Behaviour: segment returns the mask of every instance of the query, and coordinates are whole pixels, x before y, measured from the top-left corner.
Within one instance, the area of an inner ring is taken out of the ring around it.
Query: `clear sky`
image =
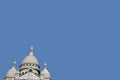
[[[3,78],[11,67],[14,60],[18,61],[17,62],[17,68],[21,63],[24,58],[29,54],[29,50],[32,45],[34,48],[34,54],[39,61],[42,71],[43,67],[43,63],[47,61],[48,69],[52,76],[52,80],[120,80],[120,0],[0,0],[0,80],[4,79]]]

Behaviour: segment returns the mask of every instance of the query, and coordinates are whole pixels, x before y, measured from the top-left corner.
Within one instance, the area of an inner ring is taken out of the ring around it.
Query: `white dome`
[[[28,55],[23,61],[22,64],[29,63],[38,64],[38,62],[36,58],[34,58],[36,57],[32,55]]]
[[[48,70],[46,69],[45,69],[41,72],[41,76],[42,75],[45,77],[49,77],[50,79],[50,74]]]
[[[42,76],[45,77],[50,78],[50,74],[48,70],[47,71],[46,62],[44,65],[44,69],[41,73]]]
[[[26,57],[25,58],[22,63],[23,64],[27,63],[31,63],[39,65],[38,61],[34,55],[33,54],[33,48],[30,49],[30,54]]]
[[[17,71],[15,67],[16,61],[15,63],[14,61],[13,66],[8,72],[6,76],[7,77],[14,77]]]

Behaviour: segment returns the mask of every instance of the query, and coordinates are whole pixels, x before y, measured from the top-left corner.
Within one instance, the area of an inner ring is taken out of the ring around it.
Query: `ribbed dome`
[[[44,65],[44,69],[41,73],[41,75],[45,77],[50,78],[50,74],[48,70],[47,71],[46,62]]]
[[[7,77],[14,77],[17,71],[15,67],[16,61],[15,63],[14,61],[13,66],[8,72],[6,76]]]
[[[22,63],[22,64],[31,63],[39,65],[38,60],[36,58],[33,54],[33,48],[31,46],[30,53],[26,58],[25,56],[25,58]]]

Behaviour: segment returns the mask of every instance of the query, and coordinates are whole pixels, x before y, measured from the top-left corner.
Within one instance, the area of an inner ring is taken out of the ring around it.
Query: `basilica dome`
[[[41,68],[37,59],[34,55],[33,52],[33,47],[31,47],[30,50],[29,55],[26,56],[23,60],[18,69],[17,71],[16,68],[16,62],[14,61],[12,68],[9,70],[4,78],[4,80],[52,80],[51,77],[51,76],[47,68],[47,64],[45,62],[44,66],[44,70],[41,71],[40,67]]]
[[[47,67],[46,62],[44,65],[44,69],[41,73],[41,74],[43,77],[50,78],[50,74],[48,70],[47,71]]]
[[[15,67],[16,62],[14,62],[12,67],[7,73],[6,77],[14,77],[17,71]]]
[[[23,64],[29,63],[29,64],[33,63],[31,64],[35,64],[39,65],[38,61],[34,55],[33,54],[33,48],[31,46],[30,53],[27,57],[26,56],[22,63]]]

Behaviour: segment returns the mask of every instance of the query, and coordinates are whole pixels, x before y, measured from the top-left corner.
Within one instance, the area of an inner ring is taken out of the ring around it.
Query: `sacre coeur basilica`
[[[34,55],[33,52],[33,46],[32,48],[31,46],[29,55],[24,58],[22,64],[20,65],[18,71],[16,68],[16,63],[14,60],[12,67],[7,73],[4,78],[4,80],[51,80],[51,77],[49,71],[47,69],[47,65],[48,64],[44,63],[44,70],[42,71],[40,71],[40,66],[38,61]]]

